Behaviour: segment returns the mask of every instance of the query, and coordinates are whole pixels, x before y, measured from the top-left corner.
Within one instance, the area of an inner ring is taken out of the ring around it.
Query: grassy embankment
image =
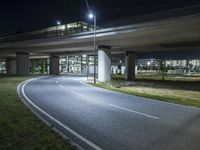
[[[121,76],[113,77],[112,81],[111,82],[101,83],[97,83],[95,86],[115,91],[129,94],[148,98],[175,103],[180,104],[198,107],[200,108],[200,78],[199,76],[185,77],[183,76],[179,77],[171,76],[167,76],[165,81],[160,80],[162,76],[148,75],[149,76],[142,75],[138,75],[136,80],[132,82],[124,81],[123,77]]]
[[[76,148],[71,145],[67,141],[62,138],[49,128],[43,123],[22,103],[17,94],[16,89],[17,85],[22,81],[27,79],[31,77],[18,77],[12,76],[8,77],[0,75],[0,149],[3,150],[60,150],[71,150]]]

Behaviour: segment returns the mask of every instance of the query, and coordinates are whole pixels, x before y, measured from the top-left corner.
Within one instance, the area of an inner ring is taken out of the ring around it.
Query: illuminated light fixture
[[[65,25],[61,26],[62,31],[63,30],[67,29],[66,28]]]
[[[151,62],[147,62],[148,67],[150,64],[151,66]]]
[[[94,18],[94,14],[90,13],[89,16],[90,19],[93,19]]]
[[[59,21],[57,21],[57,25],[61,25],[61,22]]]
[[[71,28],[71,25],[69,24],[68,23],[67,28]]]

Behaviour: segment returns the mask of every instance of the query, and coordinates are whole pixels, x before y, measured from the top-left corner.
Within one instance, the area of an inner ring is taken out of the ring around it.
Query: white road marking
[[[199,108],[192,106],[187,106],[179,104],[172,103],[163,101],[161,101],[153,99],[142,97],[134,95],[132,95],[124,93],[114,91],[103,88],[98,87],[91,85],[88,83],[86,83],[82,80],[79,82],[86,86],[94,88],[99,89],[110,92],[111,93],[119,94],[131,97],[134,97],[139,98],[143,100],[149,100],[147,101],[151,100],[151,102],[158,104],[169,105],[178,107],[187,108],[185,109],[189,108],[195,110],[200,110]]]
[[[62,88],[64,88],[64,86],[60,84],[58,85]]]
[[[158,120],[161,118],[154,116],[150,115],[136,111],[121,107],[116,105],[110,104],[109,105],[116,108],[121,109],[134,113],[145,116],[146,117],[152,118],[153,119]],[[71,90],[69,91],[75,94],[80,96],[81,97],[85,98],[85,96],[75,91]]]
[[[155,116],[150,115],[136,111],[125,108],[115,105],[111,104],[109,104],[110,106],[120,109],[130,112],[138,114],[144,116],[157,120],[161,119],[160,118]]]
[[[75,91],[71,90],[69,91],[81,97],[85,98],[85,96]]]
[[[62,127],[69,132],[81,140],[86,143],[90,146],[96,150],[103,150],[103,149],[99,147],[90,141],[79,134],[70,128],[65,125],[61,122],[59,121],[55,118],[43,110],[31,101],[26,95],[24,89],[27,84],[32,81],[34,80],[30,80],[26,82],[22,87],[22,93],[23,95],[30,104],[42,113],[51,119]]]

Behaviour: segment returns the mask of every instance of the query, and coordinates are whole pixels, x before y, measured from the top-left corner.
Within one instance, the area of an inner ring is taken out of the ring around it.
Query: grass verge
[[[186,105],[198,107],[200,108],[200,90],[199,83],[195,82],[167,81],[144,81],[140,80],[132,82],[128,82],[121,80],[112,80],[111,82],[101,83],[97,83],[96,85],[92,84],[95,86],[103,88],[110,90],[124,93],[142,97],[169,102]]]
[[[0,76],[0,149],[3,150],[60,150],[72,150],[77,149],[67,141],[62,138],[49,128],[43,123],[34,115],[32,113],[21,101],[18,96],[16,90],[17,85],[24,80],[25,80],[31,77],[20,77],[12,76],[8,77],[4,76]]]

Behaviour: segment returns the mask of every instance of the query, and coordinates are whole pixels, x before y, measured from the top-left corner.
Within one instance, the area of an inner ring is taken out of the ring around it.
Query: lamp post
[[[90,13],[89,16],[90,19],[93,19],[94,31],[94,84],[96,84],[96,52],[97,54],[96,49],[96,16],[94,14]]]
[[[59,35],[59,27],[61,24],[61,22],[59,21],[57,21],[57,35]]]

